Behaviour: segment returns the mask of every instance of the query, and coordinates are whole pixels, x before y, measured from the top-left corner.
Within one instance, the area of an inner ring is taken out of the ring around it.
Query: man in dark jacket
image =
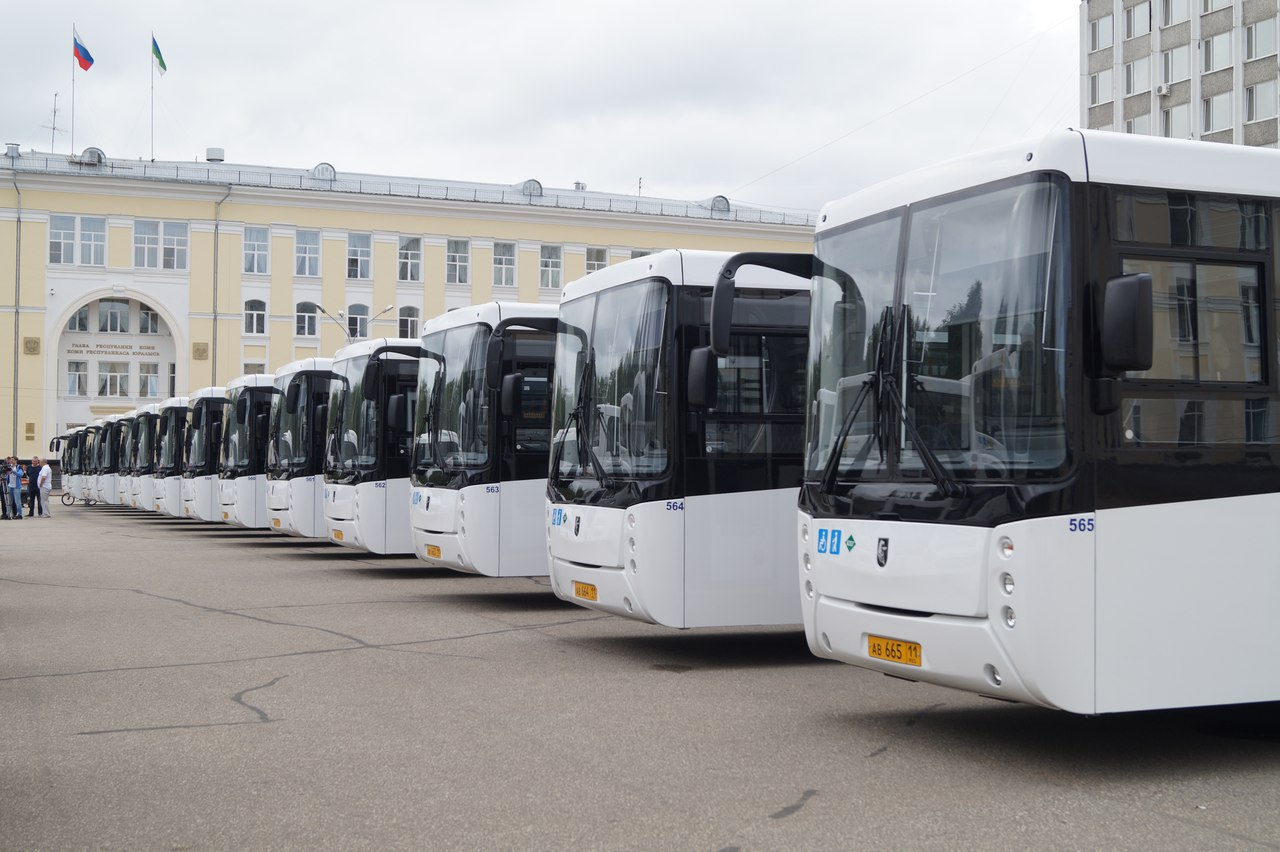
[[[31,517],[36,514],[43,514],[39,486],[37,480],[39,471],[42,465],[42,459],[34,455],[27,467],[27,500],[29,508],[27,516]]]

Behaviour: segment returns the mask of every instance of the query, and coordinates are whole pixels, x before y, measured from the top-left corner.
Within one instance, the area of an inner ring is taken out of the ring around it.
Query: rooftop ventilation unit
[[[718,195],[711,198],[711,210],[718,212],[730,212],[730,203],[726,196]]]
[[[336,177],[336,170],[332,165],[326,162],[321,162],[314,167],[311,171],[311,177],[323,180],[334,180]]]
[[[104,152],[100,148],[94,147],[89,147],[84,150],[78,159],[78,162],[85,165],[97,166],[102,164],[105,158]]]
[[[206,149],[206,160],[211,163],[221,163],[225,161],[225,149],[218,147],[210,147]]]
[[[574,182],[574,191],[584,191],[588,188],[584,182]]]
[[[543,186],[537,179],[528,179],[521,186],[521,192],[527,196],[534,197],[541,197],[543,194]]]
[[[12,159],[16,159],[20,156],[18,143],[6,143],[6,156]]]

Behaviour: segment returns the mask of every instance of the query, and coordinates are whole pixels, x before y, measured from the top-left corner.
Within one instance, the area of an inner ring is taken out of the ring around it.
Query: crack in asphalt
[[[791,816],[800,810],[808,800],[819,792],[815,789],[807,789],[802,794],[799,800],[793,804],[789,805],[770,815],[769,819],[782,819]]]
[[[89,591],[128,592],[193,608],[206,612],[242,618],[268,625],[313,630],[353,642],[353,646],[304,650],[277,654],[204,661],[192,661],[141,666],[128,666],[57,673],[41,673],[0,677],[0,682],[106,674],[133,671],[148,671],[203,666],[224,665],[316,655],[371,650],[465,659],[483,659],[475,655],[422,650],[415,647],[527,631],[535,631],[611,618],[607,615],[587,616],[530,625],[511,626],[498,629],[426,639],[384,643],[372,643],[349,634],[311,625],[267,619],[232,610],[208,606],[177,598],[156,594],[133,588],[86,586],[29,581],[0,576],[0,582]]]
[[[267,723],[273,721],[265,711],[258,707],[250,704],[242,699],[247,693],[272,687],[288,676],[286,675],[281,675],[264,684],[248,688],[232,696],[233,701],[258,715],[260,723]]]

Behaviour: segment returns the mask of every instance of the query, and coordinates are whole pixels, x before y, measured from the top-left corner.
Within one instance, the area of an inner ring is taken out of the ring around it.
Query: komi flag
[[[73,54],[82,70],[89,70],[95,60],[79,38],[78,34],[73,25]]]
[[[153,33],[152,38],[152,55],[160,73],[163,76],[167,70],[167,67],[157,42]]]

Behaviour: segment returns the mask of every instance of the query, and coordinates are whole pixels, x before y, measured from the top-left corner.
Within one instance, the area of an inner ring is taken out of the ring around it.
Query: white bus
[[[324,484],[323,473],[328,399],[332,381],[336,376],[332,371],[332,359],[312,357],[288,363],[277,370],[274,377],[275,394],[271,404],[267,462],[267,513],[270,528],[286,534],[312,538],[326,538],[324,519]]]
[[[155,499],[157,448],[156,431],[159,418],[159,403],[152,403],[139,407],[129,436],[130,454],[129,506],[149,512],[155,511]]]
[[[209,522],[221,521],[221,512],[219,494],[219,470],[224,416],[227,402],[224,386],[201,388],[188,396],[188,419],[185,438],[186,448],[182,485],[182,517]]]
[[[423,324],[414,435],[410,520],[415,555],[431,564],[491,576],[544,576],[548,573],[543,516],[550,438],[549,394],[558,310],[556,306],[493,302],[450,311]]]
[[[96,440],[96,465],[94,483],[94,500],[109,505],[121,505],[121,487],[122,465],[126,451],[128,435],[133,419],[133,411],[120,415],[109,415],[103,418],[101,428]]]
[[[223,437],[219,470],[219,495],[221,520],[234,525],[255,529],[268,527],[266,502],[267,483],[266,468],[270,411],[275,391],[273,375],[253,374],[232,379],[226,386],[227,406],[223,424]]]
[[[331,368],[335,374],[327,410],[327,448],[325,468],[325,525],[328,540],[345,546],[381,554],[409,554],[414,551],[409,522],[409,469],[412,456],[413,424],[420,343],[417,339],[383,338],[355,342],[337,351]]]
[[[49,451],[59,453],[61,481],[62,501],[67,506],[79,499],[84,499],[84,483],[87,469],[86,442],[91,433],[89,427],[83,426],[70,430],[67,434],[59,436],[50,443]]]
[[[552,444],[546,520],[553,590],[562,598],[590,608],[677,628],[800,623],[801,615],[794,579],[793,519],[802,463],[803,392],[810,280],[769,270],[745,275],[732,308],[737,327],[729,356],[717,362],[706,348],[712,286],[727,253],[670,250],[610,266],[565,286],[562,296],[553,385]]]
[[[1280,212],[1280,155],[1270,150],[1103,132],[1065,132],[910,174],[825,206],[816,233],[808,398],[816,402],[851,376],[864,376],[862,400],[849,399],[836,418],[811,418],[796,536],[807,638],[814,653],[905,678],[1083,714],[1280,700],[1280,622],[1274,612],[1280,593],[1274,518],[1280,507],[1280,385],[1277,378],[1276,226]],[[968,402],[948,407],[928,381],[942,377],[967,388]]]
[[[105,439],[107,430],[105,420],[100,418],[85,427],[82,450],[81,476],[78,484],[79,492],[76,496],[90,505],[98,500],[97,478],[100,461],[100,444]]]
[[[175,517],[183,517],[182,498],[182,473],[185,465],[186,431],[188,412],[188,397],[167,398],[159,407],[159,416],[156,428],[157,456],[153,499],[155,511]]]

